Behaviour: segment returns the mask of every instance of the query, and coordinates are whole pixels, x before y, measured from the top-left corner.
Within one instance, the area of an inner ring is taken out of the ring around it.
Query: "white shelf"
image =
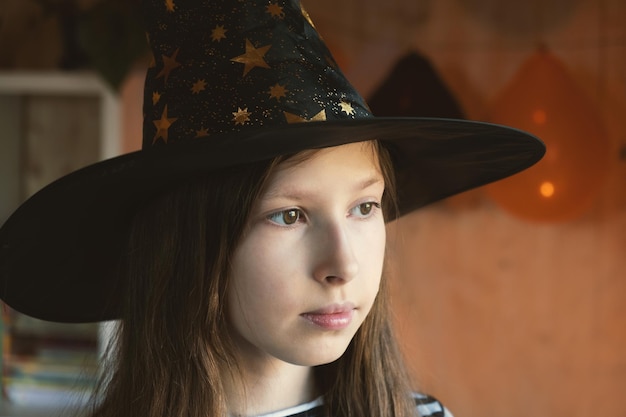
[[[46,120],[57,114],[45,107],[49,103],[54,103],[57,97],[64,98],[74,102],[76,97],[84,97],[99,104],[92,113],[97,131],[85,137],[94,138],[98,142],[90,142],[92,158],[105,159],[119,155],[121,148],[121,119],[119,97],[97,74],[90,72],[76,72],[42,71],[16,72],[0,71],[0,126],[5,135],[0,142],[0,223],[24,197],[26,189],[23,164],[25,148],[23,135],[25,126],[22,122],[23,103],[32,102],[33,97],[37,99],[39,113],[37,121]],[[0,417],[54,417],[79,416],[75,394],[58,391],[36,388],[8,394],[14,401],[0,400]],[[42,145],[37,156],[44,167],[48,160],[61,160],[46,148],[46,140],[53,140],[47,131],[43,130],[36,136]],[[97,354],[101,354],[105,341],[109,336],[111,324],[103,324],[93,336],[97,337],[99,345]],[[46,327],[31,326],[23,334],[34,337],[58,330],[53,322]],[[76,331],[79,335],[83,329],[76,326]],[[50,181],[49,177],[41,180]]]

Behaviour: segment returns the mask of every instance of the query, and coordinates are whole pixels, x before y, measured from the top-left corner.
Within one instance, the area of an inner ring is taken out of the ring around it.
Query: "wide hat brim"
[[[541,141],[522,131],[492,124],[459,120],[404,118],[372,118],[366,119],[306,123],[218,135],[179,145],[143,150],[103,161],[72,173],[54,182],[31,197],[0,228],[0,298],[13,308],[34,317],[59,322],[89,322],[116,319],[120,317],[120,297],[115,269],[126,245],[126,238],[133,211],[150,197],[179,181],[222,168],[266,159],[279,155],[291,154],[306,149],[327,147],[374,139],[379,140],[391,153],[397,177],[400,215],[452,195],[509,176],[534,164],[544,155],[545,148]]]

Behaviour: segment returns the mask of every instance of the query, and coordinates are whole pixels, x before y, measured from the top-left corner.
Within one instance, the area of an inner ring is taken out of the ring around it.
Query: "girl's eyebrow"
[[[296,186],[286,186],[284,187],[272,187],[262,196],[262,200],[270,200],[276,198],[282,198],[294,200],[304,200],[311,196],[312,192],[300,188]],[[355,192],[361,191],[377,184],[384,184],[384,178],[379,173],[368,177],[356,183],[351,189]]]

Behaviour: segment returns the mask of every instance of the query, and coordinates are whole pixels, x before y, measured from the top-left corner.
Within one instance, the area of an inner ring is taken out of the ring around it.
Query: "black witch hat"
[[[545,151],[543,144],[527,133],[500,126],[459,120],[373,117],[362,98],[344,77],[298,0],[143,0],[154,64],[148,71],[145,87],[143,142],[142,150],[97,163],[72,173],[50,184],[25,202],[0,228],[0,297],[14,309],[41,319],[65,322],[85,322],[119,318],[119,311],[113,273],[123,250],[130,219],[137,206],[163,188],[202,173],[300,151],[375,139],[388,149],[392,156],[398,180],[400,213],[403,214],[440,199],[516,173],[538,161]]]

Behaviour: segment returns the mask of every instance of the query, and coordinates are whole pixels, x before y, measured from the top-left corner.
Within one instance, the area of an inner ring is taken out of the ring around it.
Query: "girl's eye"
[[[279,225],[286,226],[292,225],[298,222],[301,218],[302,214],[299,209],[291,208],[293,209],[289,209],[273,213],[268,216],[268,220]]]
[[[358,217],[367,217],[372,214],[372,212],[376,209],[380,208],[380,204],[375,202],[366,202],[360,204],[356,206],[351,210],[351,214],[355,215]]]

